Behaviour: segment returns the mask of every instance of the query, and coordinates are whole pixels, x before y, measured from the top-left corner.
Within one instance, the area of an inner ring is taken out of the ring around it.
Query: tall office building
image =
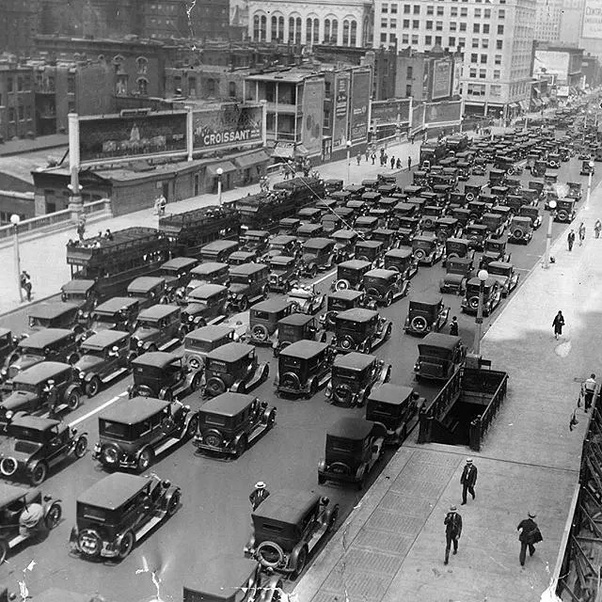
[[[488,2],[481,0],[425,0],[398,2],[375,0],[375,45],[396,46],[400,48],[410,47],[419,51],[427,51],[436,46],[452,50],[457,48],[463,52],[464,59],[460,77],[460,94],[464,98],[466,113],[511,118],[521,110],[527,110],[530,96],[531,69],[536,7],[536,0],[492,0]]]
[[[556,42],[560,41],[561,22],[563,14],[563,0],[537,0],[536,10],[535,33],[535,38],[538,41],[551,42]]]

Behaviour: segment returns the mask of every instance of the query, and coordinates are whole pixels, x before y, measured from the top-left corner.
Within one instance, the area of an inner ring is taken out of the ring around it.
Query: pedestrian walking
[[[450,335],[455,336],[459,336],[459,325],[457,321],[457,317],[455,316],[454,316],[450,325],[449,330]]]
[[[473,463],[472,458],[467,458],[461,477],[460,481],[463,487],[462,492],[462,501],[461,505],[465,505],[467,502],[467,492],[471,494],[473,501],[475,498],[475,494],[474,487],[476,483],[478,471],[476,466]]]
[[[368,163],[369,159],[369,151],[370,150],[366,149],[365,154],[365,162]]]
[[[529,553],[531,557],[535,552],[535,548],[534,544],[543,541],[543,538],[536,522],[535,523],[536,514],[532,512],[528,512],[528,518],[521,521],[516,529],[520,532],[519,536],[519,540],[521,544],[519,559],[521,566],[524,566],[526,557],[526,551],[529,547]]]
[[[106,229],[104,236],[107,240],[111,241],[115,240],[114,239],[113,235],[110,229]]]
[[[600,237],[600,233],[602,229],[602,223],[599,219],[597,220],[596,221],[594,227],[595,234],[595,238],[599,238]]]
[[[375,165],[376,155],[376,153],[374,152],[372,152],[371,157],[371,161],[372,165]]]
[[[592,373],[589,378],[585,380],[582,386],[582,393],[584,400],[584,408],[586,412],[591,408],[594,397],[597,387],[596,376]]]
[[[414,132],[411,136],[411,144],[413,145],[415,141],[415,134]]]
[[[447,565],[449,561],[449,553],[453,543],[453,555],[457,554],[458,548],[458,541],[461,535],[462,529],[462,519],[461,515],[457,513],[457,509],[455,505],[452,505],[444,520],[444,524],[446,528],[446,540],[445,559],[444,564]]]
[[[408,170],[411,170],[412,159],[411,156],[408,156],[408,161],[407,159],[408,166]]]
[[[400,158],[397,158],[396,163],[396,168],[397,170],[401,170],[402,168],[402,163]]]
[[[391,156],[390,161],[391,169],[394,169],[395,167],[395,157],[393,156]]]
[[[559,310],[554,319],[552,325],[554,329],[554,334],[557,341],[562,334],[562,330],[565,323],[564,317],[561,311]]]
[[[255,488],[254,488],[249,497],[253,512],[271,493],[267,490],[265,482],[260,481],[255,484]]]
[[[356,157],[357,165],[360,166],[361,162],[361,154],[359,151]]]
[[[573,229],[571,229],[567,237],[568,247],[569,252],[571,252],[575,241],[575,234]]]
[[[29,274],[24,270],[23,270],[20,276],[20,284],[21,288],[26,292],[27,301],[31,301],[31,293],[32,289],[31,278]]]
[[[578,230],[579,238],[579,246],[582,246],[585,239],[586,232],[586,228],[583,222],[581,222],[581,223]]]
[[[78,222],[76,229],[77,234],[80,242],[84,241],[85,232],[86,228],[86,219],[85,215],[82,215]]]

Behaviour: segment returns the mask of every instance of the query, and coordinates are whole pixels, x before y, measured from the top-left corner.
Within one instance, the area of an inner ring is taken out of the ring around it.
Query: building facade
[[[317,44],[330,44],[342,46],[362,47],[373,44],[373,13],[372,2],[368,0],[342,0],[338,2],[324,2],[316,0],[293,0],[285,2],[278,0],[248,0],[248,36],[255,41],[277,41],[306,46]]]
[[[537,0],[535,27],[535,40],[543,42],[559,42],[561,39],[560,35],[561,31],[561,23],[563,15],[564,4],[564,0]]]
[[[9,52],[21,55],[26,55],[30,52],[40,24],[40,16],[41,12],[38,0],[2,0],[0,7],[0,52]]]
[[[15,63],[6,62],[0,64],[0,137],[4,142],[16,138],[33,138],[35,134],[35,99],[33,87],[33,72],[31,66],[19,65]]]
[[[522,110],[527,110],[530,93],[531,71],[535,16],[535,0],[496,0],[490,3],[474,0],[463,2],[452,0],[405,2],[375,1],[375,44],[411,48],[418,51],[432,50],[434,46],[461,51],[465,55],[460,76],[460,93],[465,101],[465,111],[470,114],[510,117]]]
[[[583,49],[559,46],[539,44],[535,50],[533,74],[535,78],[545,77],[550,79],[559,99],[565,99],[572,94],[576,94],[579,89],[585,89],[585,79],[582,72],[583,54]]]

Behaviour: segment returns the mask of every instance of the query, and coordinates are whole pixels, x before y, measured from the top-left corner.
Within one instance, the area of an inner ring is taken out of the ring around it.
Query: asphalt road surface
[[[323,454],[326,428],[342,415],[363,415],[364,409],[346,409],[329,405],[322,390],[310,400],[277,399],[272,381],[277,367],[270,350],[259,348],[260,360],[270,362],[271,373],[268,381],[255,390],[255,394],[278,408],[277,425],[235,461],[194,455],[194,447],[188,442],[157,461],[151,471],[182,487],[182,506],[177,514],[139,543],[129,557],[120,563],[89,562],[69,555],[68,539],[75,517],[75,502],[78,495],[105,475],[88,454],[53,472],[41,489],[63,500],[63,521],[42,543],[18,548],[0,569],[0,581],[6,582],[13,591],[18,591],[17,581],[24,579],[32,596],[50,587],[60,587],[77,592],[92,594],[96,592],[115,602],[148,601],[158,596],[151,572],[156,570],[160,600],[182,601],[182,585],[190,574],[199,575],[210,558],[226,554],[240,555],[250,533],[250,509],[248,496],[256,480],[264,480],[272,491],[282,488],[318,491],[340,505],[342,521],[361,500],[362,493],[352,488],[317,484],[317,465]],[[418,339],[404,334],[402,328],[408,308],[408,299],[419,293],[437,291],[444,269],[439,263],[433,267],[422,267],[412,281],[409,296],[380,311],[394,323],[392,338],[374,353],[393,365],[392,383],[415,386],[412,369],[417,355]],[[92,399],[85,399],[81,407],[65,418],[80,430],[89,432],[90,448],[97,441],[97,415],[107,406],[127,397],[125,391],[130,382],[129,377],[114,384]],[[545,250],[546,213],[543,224],[527,246],[509,245],[513,262],[523,281]],[[471,348],[474,335],[474,318],[460,313],[460,296],[444,295],[445,301],[451,308],[450,316],[458,316],[461,336]],[[579,176],[580,161],[573,159],[559,169],[559,182],[582,181],[586,193],[587,178]],[[24,312],[16,312],[0,320],[0,324],[20,331],[25,320]],[[332,280],[333,273],[317,277],[319,290],[327,290]],[[417,388],[430,401],[437,389],[421,383]],[[565,232],[567,224],[553,224],[553,238]],[[504,304],[486,319],[484,328],[497,317]],[[409,174],[403,173],[402,184],[408,184]],[[33,559],[33,569],[23,572]],[[594,187],[600,178],[595,174]],[[522,180],[532,179],[526,173]]]

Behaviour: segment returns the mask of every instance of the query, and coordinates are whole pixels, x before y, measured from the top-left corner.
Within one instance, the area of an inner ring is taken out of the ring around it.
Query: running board
[[[118,377],[119,376],[128,372],[128,369],[124,367],[125,368],[121,368],[105,377],[100,381],[104,384],[105,384]]]
[[[159,350],[164,351],[171,348],[172,347],[177,344],[181,344],[180,340],[177,338],[172,338],[171,340],[162,345],[158,348]]]
[[[317,545],[321,542],[322,538],[325,534],[328,527],[327,524],[323,524],[312,536],[311,542],[308,542],[308,553],[311,553],[313,549],[317,547]]]
[[[182,439],[174,437],[170,437],[154,450],[155,455],[159,455],[174,446],[182,442]]]
[[[138,530],[135,533],[136,541],[139,541],[141,539],[160,523],[162,522],[165,516],[165,511],[161,511],[160,516],[156,516],[154,517]]]

